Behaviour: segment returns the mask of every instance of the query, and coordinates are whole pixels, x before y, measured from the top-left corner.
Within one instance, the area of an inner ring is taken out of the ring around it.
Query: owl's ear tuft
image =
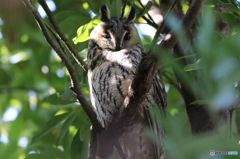
[[[132,6],[131,8],[126,18],[127,18],[127,22],[133,22],[134,21],[136,17],[136,13],[134,8]]]
[[[110,16],[110,11],[106,5],[102,5],[101,9],[100,10],[100,15],[101,13],[100,19],[102,22],[106,22],[110,21],[111,15]]]

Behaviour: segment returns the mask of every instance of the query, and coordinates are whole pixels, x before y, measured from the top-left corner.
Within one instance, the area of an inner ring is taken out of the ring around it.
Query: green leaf
[[[238,3],[231,1],[233,2],[229,2],[229,0],[218,0],[219,3],[223,5],[223,6],[233,10],[235,11],[239,11],[239,9],[237,5],[238,5]]]
[[[62,114],[55,116],[46,123],[39,132],[35,135],[34,136],[32,140],[32,143],[35,143],[36,142],[44,136],[50,132],[64,120],[69,114],[70,113],[66,113]]]
[[[16,76],[14,79],[15,80],[12,80],[11,86],[14,87],[18,87],[23,86],[21,87],[25,86],[27,87],[27,86],[29,87],[33,84],[30,82],[25,82],[28,81],[34,81],[33,71],[34,69],[32,68],[30,68],[21,72],[21,75]]]
[[[80,134],[79,130],[78,130],[73,139],[71,145],[71,159],[77,159],[81,158],[82,143],[79,138],[79,134]]]
[[[59,93],[54,93],[56,94],[53,94],[47,97],[47,101],[52,104],[55,105],[63,105],[70,104],[76,102],[76,100],[70,100],[72,99],[68,100],[64,100]],[[64,94],[63,97],[66,97],[66,94]]]
[[[78,27],[87,23],[91,20],[91,18],[87,16],[70,16],[70,17],[61,22],[59,25],[63,30],[65,30],[66,33],[71,35],[75,33],[74,32]],[[76,23],[76,22],[80,20],[80,22]]]
[[[114,0],[116,1],[112,1],[112,4],[107,6],[109,7],[111,14],[111,16],[120,17],[121,15],[121,7],[118,6],[122,6],[122,1],[120,0]]]
[[[88,122],[86,122],[80,129],[80,140],[82,141],[86,140],[90,140],[90,128],[91,124]]]
[[[71,149],[72,135],[71,136],[70,132],[71,131],[67,132],[62,140],[62,144],[61,144],[63,148],[65,153],[70,155]]]
[[[7,86],[11,81],[12,80],[10,74],[9,76],[8,72],[1,68],[0,69],[0,75],[1,79],[0,77],[0,83],[1,87],[5,86],[6,88]]]
[[[0,154],[0,158],[2,159],[6,158],[7,155],[9,159],[10,158],[13,156],[13,152],[17,152],[18,151],[18,147],[16,139],[15,141],[12,141],[5,145],[6,144],[1,143]]]
[[[77,36],[73,39],[74,44],[75,44],[86,41],[87,40],[90,38],[90,34],[93,29],[99,22],[99,20],[97,19],[95,19],[93,20],[88,23],[84,25],[79,28],[78,28],[77,32]]]
[[[28,154],[25,159],[58,159],[55,157],[51,157],[40,154]]]
[[[140,14],[138,14],[137,18],[135,19],[137,19],[143,16],[143,15],[149,11],[153,4],[153,2],[149,1],[148,2]]]
[[[12,123],[10,129],[8,133],[10,140],[17,140],[21,134],[24,124],[25,123],[21,120],[19,120],[20,118],[18,117],[18,120],[16,120],[12,121]]]
[[[186,65],[184,68],[184,71],[192,71],[201,69],[200,62],[200,60],[199,60],[195,63]]]
[[[87,61],[87,49],[84,49],[79,53],[81,57],[82,57],[84,61]]]
[[[228,13],[218,12],[219,16],[220,15],[222,19],[228,22],[233,26],[239,26],[240,22],[240,17],[237,15],[231,14],[233,13]]]
[[[69,128],[75,119],[79,114],[79,110],[75,111],[73,111],[66,120],[62,126],[61,130],[60,131],[59,135],[57,139],[57,145],[61,143],[66,134],[69,129]]]
[[[215,26],[214,28],[216,18],[215,17],[212,10],[209,8],[202,8],[204,9],[203,12],[204,18],[202,18],[202,24],[198,30],[199,30],[198,32],[196,45],[199,50],[203,50],[208,53],[210,52],[208,51],[211,47],[211,45],[210,40],[211,40],[213,36],[213,32],[215,28]]]
[[[41,153],[42,154],[48,156],[54,156],[59,159],[61,158],[62,159],[66,159],[67,157],[65,153],[59,149],[55,147],[49,145],[43,144],[45,145],[41,145],[37,146]]]
[[[94,14],[98,14],[99,12],[99,10],[100,8],[103,3],[102,1],[98,0],[88,0],[88,3],[92,11],[96,13]],[[104,3],[108,5],[108,3],[109,5],[108,0],[104,0],[106,1]]]
[[[190,105],[194,105],[197,104],[202,105],[206,105],[210,103],[210,101],[208,100],[197,100],[193,101]]]
[[[70,82],[65,84],[65,89],[64,93],[60,96],[63,100],[68,101],[76,101],[76,96],[75,95],[69,87],[71,86],[71,83]]]

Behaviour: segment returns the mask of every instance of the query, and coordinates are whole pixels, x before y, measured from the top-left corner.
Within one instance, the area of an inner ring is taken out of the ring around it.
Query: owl
[[[91,102],[95,110],[99,121],[103,127],[107,128],[109,124],[120,119],[126,106],[124,102],[125,97],[127,96],[128,90],[136,74],[136,72],[140,62],[144,57],[146,53],[142,45],[136,28],[133,22],[134,22],[136,16],[134,8],[131,8],[127,16],[119,18],[117,17],[112,17],[107,6],[103,5],[100,10],[101,15],[100,18],[101,22],[91,31],[87,57],[88,61],[88,81],[90,90]],[[153,141],[149,137],[146,132],[149,127],[160,139],[163,134],[163,131],[159,123],[150,116],[150,109],[154,107],[157,110],[163,110],[166,106],[166,95],[162,81],[159,75],[156,73],[152,82],[152,86],[146,98],[137,111],[139,117],[138,118],[133,125],[128,127],[118,140],[116,147],[119,155],[123,159],[164,159],[164,154],[162,148],[155,145]]]

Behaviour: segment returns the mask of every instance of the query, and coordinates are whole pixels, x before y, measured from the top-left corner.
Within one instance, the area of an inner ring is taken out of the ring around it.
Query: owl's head
[[[114,51],[118,51],[122,49],[127,48],[135,44],[140,42],[140,40],[136,29],[133,22],[134,21],[136,16],[134,8],[131,8],[131,9],[126,17],[120,18],[115,17],[111,17],[110,12],[107,6],[103,5],[100,10],[101,15],[100,17],[101,23],[96,26],[96,27],[92,32],[90,36],[90,39],[95,41],[100,47],[104,49],[108,49]]]

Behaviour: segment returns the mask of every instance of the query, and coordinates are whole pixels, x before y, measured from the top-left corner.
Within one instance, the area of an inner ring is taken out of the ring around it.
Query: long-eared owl
[[[99,121],[104,127],[108,127],[108,124],[119,119],[121,116],[123,111],[126,107],[124,101],[137,70],[139,63],[146,54],[141,43],[139,36],[133,22],[135,19],[135,11],[132,7],[127,16],[119,18],[111,16],[107,6],[103,5],[100,10],[101,15],[100,19],[101,23],[97,25],[91,33],[88,49],[88,80],[90,89],[91,101],[95,109]],[[126,130],[118,140],[118,152],[122,154],[122,158],[129,159],[164,159],[163,150],[151,141],[146,133],[146,128],[150,128],[157,135],[162,136],[162,129],[160,125],[150,117],[149,108],[154,107],[163,110],[166,105],[166,97],[164,87],[161,78],[156,74],[152,82],[151,88],[146,98],[137,111],[139,115],[139,119],[131,126],[126,129]]]

